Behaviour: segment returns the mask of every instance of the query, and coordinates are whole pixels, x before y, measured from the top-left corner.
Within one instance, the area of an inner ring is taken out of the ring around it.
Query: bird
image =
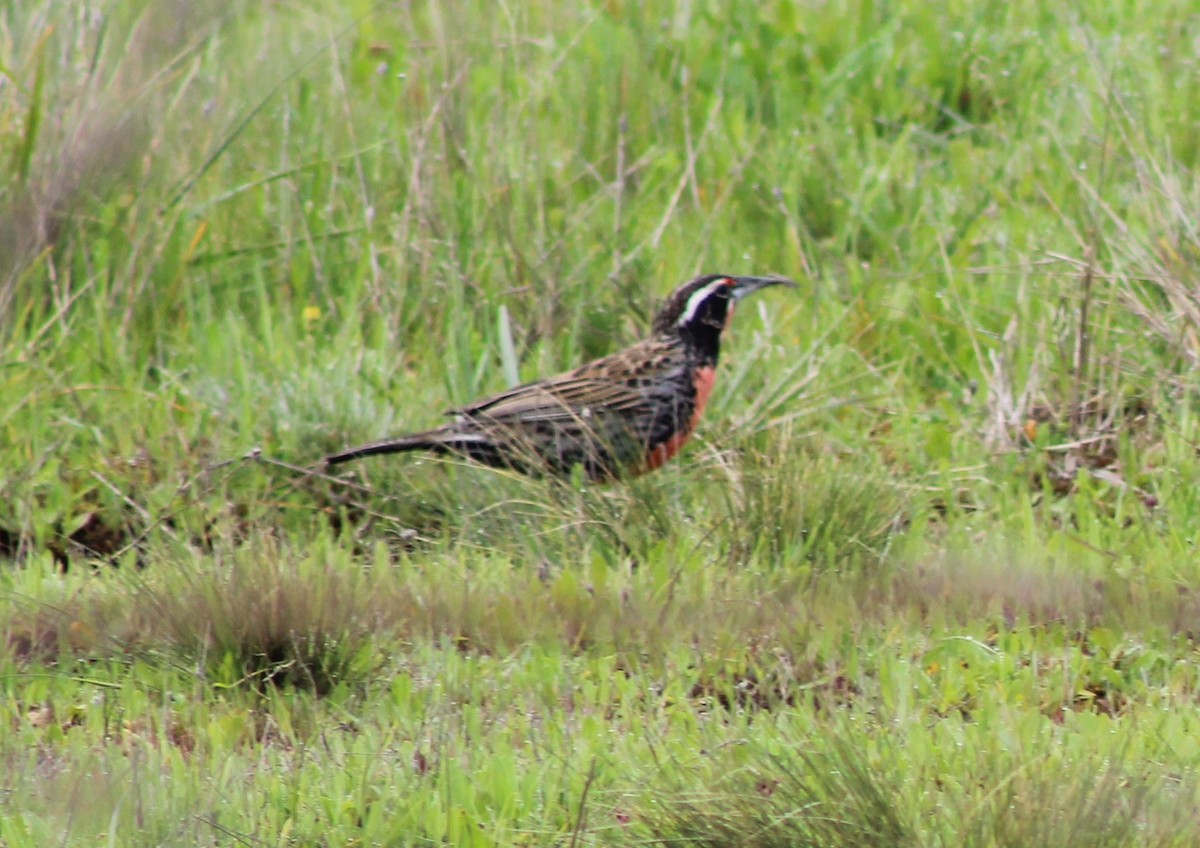
[[[714,386],[722,337],[740,300],[770,286],[796,287],[796,282],[782,277],[705,274],[682,284],[671,293],[654,317],[650,336],[634,345],[561,374],[527,383],[448,412],[454,420],[435,428],[353,447],[324,457],[326,467],[369,456],[414,451],[463,456],[480,464],[535,475],[570,476],[577,465],[591,481],[609,481],[658,469],[678,453],[696,429]]]

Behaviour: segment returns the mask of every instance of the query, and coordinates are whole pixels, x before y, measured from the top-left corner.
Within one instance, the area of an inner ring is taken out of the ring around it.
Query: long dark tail
[[[485,441],[481,435],[458,433],[444,429],[436,429],[430,431],[422,432],[366,444],[348,449],[325,457],[324,464],[330,466],[368,456],[423,450],[438,453],[449,453],[453,452],[471,455],[478,449],[481,442]]]

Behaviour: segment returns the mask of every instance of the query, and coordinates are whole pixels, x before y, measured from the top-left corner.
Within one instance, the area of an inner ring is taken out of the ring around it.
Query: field
[[[1138,3],[617,0],[575,3],[0,0],[0,719],[0,845],[237,846],[563,845],[816,846],[1188,846],[1200,843],[1200,86],[1200,13],[1189,0]],[[655,307],[677,283],[702,272],[791,275],[801,287],[767,292],[738,311],[704,425],[676,462],[624,484],[530,478],[442,458],[390,456],[315,475],[312,463],[345,445],[438,424],[443,409],[618,349],[644,336]]]

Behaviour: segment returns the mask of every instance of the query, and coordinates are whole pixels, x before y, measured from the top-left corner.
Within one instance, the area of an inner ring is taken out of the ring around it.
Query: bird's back
[[[564,473],[578,463],[592,479],[615,476],[620,470],[645,465],[655,448],[695,426],[697,394],[692,373],[695,369],[685,346],[677,340],[661,338],[644,342],[561,375],[514,388],[453,412],[457,419],[444,429],[466,436],[488,435],[490,441],[466,452],[474,458],[486,462],[497,452],[510,458],[505,463],[526,469],[539,463],[555,473]]]

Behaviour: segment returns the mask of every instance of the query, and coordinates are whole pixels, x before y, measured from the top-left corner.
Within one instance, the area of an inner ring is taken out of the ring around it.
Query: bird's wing
[[[646,396],[635,387],[627,383],[601,377],[578,377],[564,376],[521,386],[457,410],[453,414],[473,419],[483,417],[502,423],[564,422],[588,418],[600,414],[633,410],[646,404]]]
[[[629,351],[591,362],[571,372],[517,387],[456,410],[452,414],[471,419],[484,417],[502,423],[565,423],[569,421],[581,421],[652,408],[653,402],[644,388],[646,375],[631,371]]]

